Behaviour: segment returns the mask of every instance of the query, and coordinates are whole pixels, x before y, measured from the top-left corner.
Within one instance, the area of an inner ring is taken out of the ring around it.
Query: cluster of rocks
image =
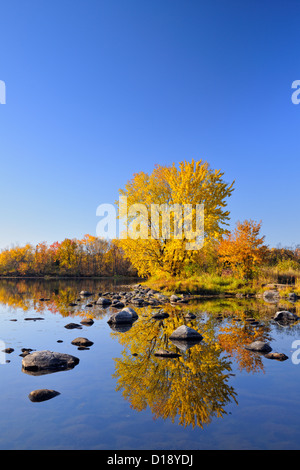
[[[167,303],[178,304],[188,302],[189,296],[185,295],[180,296],[174,295],[168,296],[160,293],[160,292],[150,288],[139,285],[134,287],[131,291],[109,292],[102,292],[98,293],[98,298],[86,305],[91,307],[95,305],[103,307],[110,307],[118,309],[122,309],[126,306],[131,305],[138,307],[151,306],[155,308]],[[89,297],[94,295],[93,293],[86,291],[81,291],[79,295],[83,298]],[[74,302],[70,306],[76,305]]]
[[[288,358],[284,353],[272,352],[272,348],[267,342],[261,341],[255,341],[245,346],[245,349],[258,353],[262,354],[265,357],[269,359],[274,359],[280,361],[284,361],[288,359]]]

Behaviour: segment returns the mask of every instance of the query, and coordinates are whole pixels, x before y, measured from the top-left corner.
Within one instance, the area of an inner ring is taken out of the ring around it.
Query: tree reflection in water
[[[233,400],[237,402],[233,387],[228,384],[231,368],[231,363],[222,353],[222,349],[212,336],[212,329],[203,324],[201,328],[201,333],[204,338],[199,344],[195,344],[189,347],[183,343],[175,344],[167,339],[174,330],[183,323],[182,315],[175,313],[171,314],[166,320],[161,321],[153,320],[150,313],[144,313],[145,316],[138,320],[126,334],[112,332],[124,347],[121,358],[115,358],[115,372],[114,377],[118,381],[117,390],[122,390],[124,398],[128,400],[133,408],[139,411],[150,408],[155,418],[177,420],[181,426],[202,426],[210,423],[213,417],[220,417],[226,414],[225,406]],[[155,356],[155,351],[162,348],[181,354],[178,358],[163,358]]]
[[[167,305],[163,307],[170,316],[162,320],[154,320],[152,307],[136,308],[139,318],[131,327],[112,330],[111,335],[124,347],[121,357],[115,358],[115,370],[114,377],[117,381],[117,388],[134,409],[140,411],[149,407],[155,418],[169,419],[183,426],[202,427],[210,423],[214,417],[223,417],[226,413],[226,406],[233,402],[237,404],[237,395],[230,381],[234,361],[238,369],[251,373],[264,372],[263,357],[245,349],[245,345],[255,340],[271,341],[271,326],[270,322],[279,306],[265,304],[256,300],[219,299],[178,306]],[[0,284],[0,303],[9,307],[26,310],[31,309],[42,314],[47,311],[65,316],[89,317],[106,322],[111,309],[103,309],[96,305],[89,309],[85,308],[90,299],[78,299],[79,292],[84,289],[95,293],[94,302],[100,289],[116,291],[118,286],[98,280],[72,281],[2,280]],[[199,344],[187,345],[170,341],[169,337],[176,328],[184,323],[200,332],[204,339]],[[171,358],[158,357],[154,354],[161,348],[179,354],[179,357]],[[186,316],[188,312],[193,313],[196,318]],[[295,306],[294,311],[299,315],[299,306]],[[40,300],[47,298],[47,302]]]

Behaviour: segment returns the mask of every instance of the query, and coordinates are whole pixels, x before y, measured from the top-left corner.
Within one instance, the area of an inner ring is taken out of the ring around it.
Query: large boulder
[[[172,340],[176,340],[193,341],[200,341],[204,338],[203,337],[200,333],[193,329],[185,325],[182,325],[176,329],[171,335],[169,338]]]
[[[26,372],[30,372],[37,373],[38,376],[41,373],[48,373],[66,370],[74,368],[79,362],[79,359],[76,357],[68,354],[50,351],[46,350],[38,351],[26,355],[22,360],[22,370]]]
[[[131,308],[127,307],[125,307],[125,308],[118,312],[111,315],[107,323],[111,324],[115,324],[130,323],[134,322],[138,317],[137,313]]]

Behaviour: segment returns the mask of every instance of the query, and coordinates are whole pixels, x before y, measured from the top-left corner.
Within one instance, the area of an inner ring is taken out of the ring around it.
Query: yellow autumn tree
[[[237,275],[249,279],[254,277],[258,268],[265,258],[268,249],[264,242],[265,237],[260,235],[261,226],[261,222],[258,223],[252,220],[246,220],[243,222],[237,222],[235,230],[222,239],[219,246],[219,252],[220,260],[225,266],[229,266]]]
[[[140,276],[145,276],[163,273],[173,276],[182,275],[184,268],[192,261],[195,254],[202,246],[226,233],[226,227],[230,212],[226,210],[227,200],[233,190],[233,184],[226,183],[223,179],[224,174],[219,170],[212,170],[207,162],[193,160],[189,162],[185,161],[179,163],[178,168],[174,163],[170,166],[156,166],[151,174],[142,172],[135,174],[120,191],[120,198],[116,203],[119,207],[119,217],[126,221],[125,226],[127,231],[118,241],[125,255],[137,270]]]

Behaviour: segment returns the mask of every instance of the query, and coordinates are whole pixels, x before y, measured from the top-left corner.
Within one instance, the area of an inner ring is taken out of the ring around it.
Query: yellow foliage
[[[196,205],[203,204],[204,214],[204,243],[209,243],[226,232],[223,226],[228,224],[229,212],[225,209],[226,203],[226,198],[230,196],[233,190],[233,182],[230,186],[222,180],[223,172],[212,170],[206,162],[193,160],[189,162],[183,161],[176,168],[175,164],[169,167],[157,165],[150,175],[143,172],[137,173],[120,191],[120,195],[127,199],[128,213],[123,214],[123,208],[119,206],[119,217],[127,216],[128,224],[128,234],[117,242],[122,248],[126,256],[137,270],[140,276],[152,275],[161,272],[176,275],[182,272],[184,266],[191,262],[195,255],[195,250],[187,250],[187,242],[197,242],[198,233],[195,229]],[[188,203],[192,209],[187,219],[182,212],[181,223],[183,219],[185,225],[183,229],[173,209],[180,206],[181,210]],[[157,213],[164,208],[169,208],[169,226],[162,220],[160,224]],[[187,237],[186,229],[189,222],[194,238]],[[141,237],[131,237],[133,230],[136,236],[138,225],[141,230]],[[135,212],[130,209],[135,207],[140,208],[140,212]],[[164,236],[168,232],[168,237]]]

